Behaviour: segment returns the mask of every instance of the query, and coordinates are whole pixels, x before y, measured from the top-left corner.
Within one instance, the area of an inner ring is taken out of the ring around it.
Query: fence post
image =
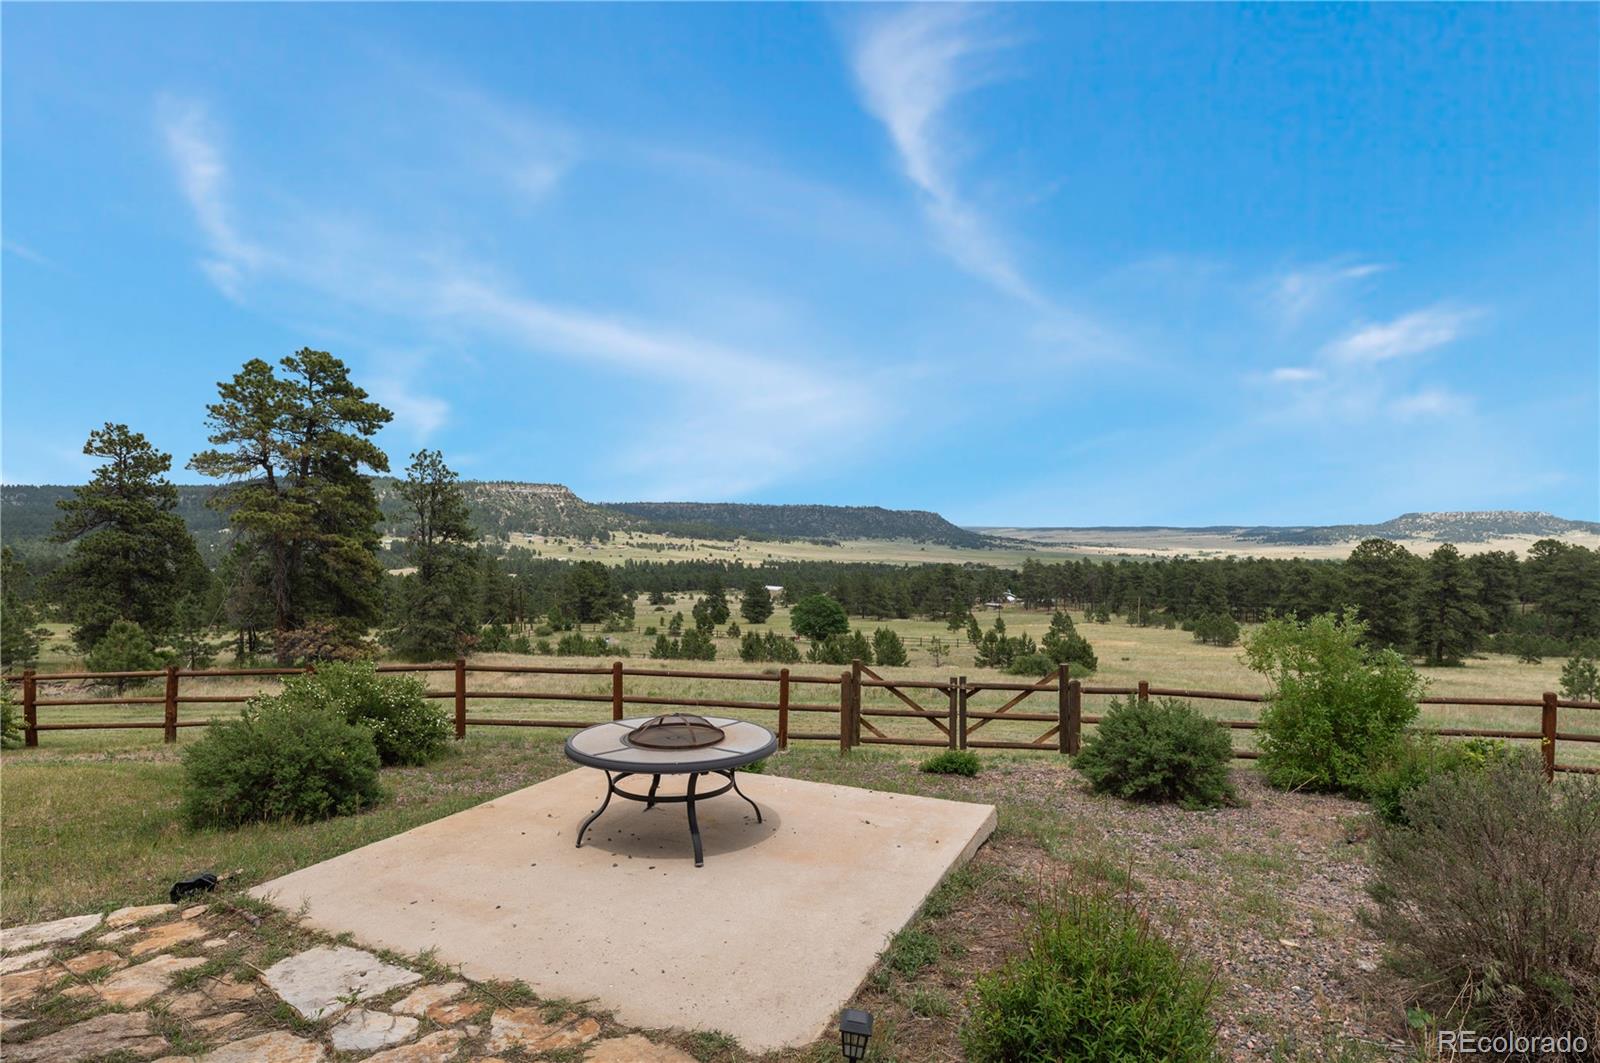
[[[1543,695],[1542,718],[1542,737],[1541,746],[1544,770],[1547,780],[1553,780],[1555,769],[1555,753],[1557,726],[1557,693],[1546,691]]]
[[[790,672],[788,668],[780,669],[778,712],[778,747],[780,751],[788,749],[788,743],[790,681]]]
[[[1057,730],[1058,752],[1062,754],[1070,753],[1068,732],[1070,711],[1069,669],[1067,664],[1060,663],[1057,672],[1058,718]]]
[[[178,683],[177,666],[170,664],[165,668],[164,729],[163,742],[174,744],[177,740],[177,707]]]
[[[1068,685],[1069,689],[1066,725],[1064,729],[1066,736],[1066,754],[1076,755],[1080,752],[1081,744],[1082,704],[1082,686],[1080,680],[1071,680]]]
[[[851,727],[851,746],[859,746],[861,741],[862,681],[862,662],[855,658],[852,662],[851,676],[852,696]]]
[[[957,678],[958,687],[957,726],[959,737],[959,748],[964,750],[968,748],[968,740],[967,736],[968,728],[967,722],[968,700],[969,693],[967,683],[967,677],[963,675]]]
[[[613,662],[612,671],[612,720],[623,720],[623,664],[621,659]]]
[[[1145,702],[1149,700],[1149,682],[1146,680],[1139,680],[1137,686],[1137,697],[1140,702]]]
[[[24,740],[25,747],[38,747],[37,714],[37,684],[35,671],[31,668],[24,671],[22,683],[24,724],[25,725]]]
[[[851,707],[850,684],[850,672],[841,672],[840,693],[840,724],[839,733],[841,754],[849,752],[851,731],[850,724]]]
[[[948,716],[947,720],[948,738],[948,748],[953,750],[958,748],[959,744],[958,699],[958,677],[950,675],[948,693]]]
[[[466,732],[466,660],[459,656],[454,663],[454,724],[456,740],[464,740]]]

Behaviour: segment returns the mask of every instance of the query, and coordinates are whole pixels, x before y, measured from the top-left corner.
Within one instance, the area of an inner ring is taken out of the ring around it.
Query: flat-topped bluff
[[[591,503],[562,484],[497,481],[463,481],[462,486],[475,525],[484,537],[502,539],[518,534],[591,539],[602,533],[628,530],[704,538],[827,539],[890,539],[979,548],[994,545],[989,537],[958,527],[932,511],[888,509],[874,506],[789,505],[679,502]],[[69,485],[7,485],[0,493],[0,528],[8,542],[48,538],[60,512],[55,503],[73,493]],[[209,484],[178,484],[179,512],[198,538],[215,540],[227,530],[225,516],[205,504],[219,487]],[[403,535],[407,518],[396,478],[385,476],[372,480],[385,518],[384,532]]]

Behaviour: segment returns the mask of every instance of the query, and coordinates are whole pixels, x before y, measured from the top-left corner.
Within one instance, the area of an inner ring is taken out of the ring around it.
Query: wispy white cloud
[[[1427,388],[1398,398],[1389,403],[1388,409],[1392,415],[1405,420],[1411,420],[1460,414],[1470,411],[1473,404],[1469,397],[1441,388]]]
[[[1273,277],[1267,287],[1267,296],[1273,311],[1284,325],[1291,327],[1298,325],[1320,308],[1324,307],[1333,296],[1354,282],[1384,271],[1388,266],[1375,263],[1355,263],[1333,261],[1292,268]]]
[[[943,119],[947,109],[957,98],[995,75],[994,57],[1007,43],[976,9],[958,5],[931,4],[904,7],[868,20],[859,29],[852,58],[854,69],[867,109],[883,123],[907,177],[921,192],[923,209],[946,252],[962,267],[1007,294],[1034,304],[1042,301],[1016,263],[1012,252],[962,190],[956,174],[956,161],[962,150],[955,133]]]
[[[1299,383],[1319,381],[1325,377],[1323,370],[1307,367],[1279,367],[1273,369],[1269,374],[1270,379],[1277,382],[1294,383]]]
[[[175,168],[181,188],[212,250],[212,257],[201,263],[212,282],[230,298],[238,299],[244,275],[263,264],[262,249],[240,235],[232,219],[225,193],[227,169],[218,145],[218,135],[204,107],[198,101],[169,98],[159,101],[158,120],[165,145]]]
[[[26,244],[10,239],[4,239],[3,244],[4,250],[20,258],[38,265],[54,266],[52,261]]]
[[[1323,352],[1335,362],[1372,364],[1417,354],[1446,345],[1461,337],[1477,314],[1474,310],[1438,306],[1412,312],[1387,322],[1364,325],[1326,346]]]
[[[394,426],[409,436],[413,443],[418,445],[428,442],[449,420],[452,408],[446,400],[423,391],[409,375],[380,375],[368,381],[368,389],[374,398],[395,413]]]
[[[319,313],[338,305],[368,319],[412,322],[477,348],[501,345],[534,360],[559,358],[615,374],[657,380],[664,386],[647,419],[614,446],[610,459],[639,496],[653,498],[731,497],[754,490],[818,463],[833,461],[863,439],[862,426],[888,427],[896,414],[862,397],[877,391],[872,382],[833,371],[816,352],[760,353],[605,309],[575,307],[527,293],[519,283],[467,254],[414,245],[404,235],[375,231],[349,218],[330,224],[306,207],[275,216],[257,196],[235,212],[219,127],[197,104],[171,107],[163,129],[180,186],[208,243],[208,273],[223,292],[240,299],[242,278],[254,277],[263,288],[315,303]],[[452,414],[448,400],[419,390],[408,373],[380,373],[369,381],[374,396],[396,411],[398,426],[420,442],[444,428]],[[634,439],[735,438],[737,446],[699,448],[692,454]],[[797,446],[773,426],[805,423],[816,445]],[[249,235],[234,223],[235,216],[252,219]]]

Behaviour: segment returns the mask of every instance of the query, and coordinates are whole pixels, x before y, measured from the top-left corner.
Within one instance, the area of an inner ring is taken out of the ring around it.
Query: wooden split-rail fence
[[[1069,755],[1079,752],[1083,726],[1099,723],[1100,716],[1083,711],[1086,694],[1130,698],[1174,697],[1197,702],[1260,704],[1268,699],[1259,694],[1157,687],[1144,680],[1128,686],[1086,684],[1070,676],[1066,665],[1033,683],[952,675],[946,680],[888,679],[858,660],[840,674],[798,674],[787,668],[758,672],[691,671],[629,666],[619,659],[608,666],[487,664],[458,659],[450,663],[376,665],[378,673],[446,674],[450,689],[429,689],[427,697],[452,701],[455,738],[465,738],[468,727],[529,727],[581,729],[599,720],[500,717],[467,711],[469,703],[500,699],[609,706],[611,719],[622,719],[632,706],[647,707],[650,714],[682,708],[775,713],[780,749],[795,741],[837,742],[842,753],[863,745],[1048,751]],[[41,732],[89,729],[162,729],[165,742],[176,742],[178,728],[204,726],[211,720],[179,717],[182,706],[248,702],[256,694],[183,693],[182,681],[227,678],[275,678],[306,673],[314,668],[183,669],[174,666],[155,671],[39,673],[31,670],[3,678],[19,685],[25,747],[37,747]],[[1433,728],[1440,735],[1538,741],[1547,776],[1559,771],[1600,774],[1600,767],[1564,763],[1557,759],[1557,743],[1600,743],[1600,732],[1561,729],[1559,710],[1600,711],[1600,702],[1568,700],[1546,691],[1540,698],[1425,697],[1420,705],[1538,709],[1539,729]],[[773,700],[651,695],[627,691],[629,677],[773,685]],[[610,677],[609,692],[471,688],[469,676]],[[162,707],[162,720],[40,721],[39,710],[83,706]],[[129,682],[164,684],[161,695],[93,696],[75,690],[41,698],[41,686],[70,682],[106,685]],[[1045,727],[1034,737],[994,737],[988,726],[998,722]],[[892,719],[924,721],[930,727],[920,736],[889,732],[881,725]],[[824,730],[793,729],[791,719],[830,718]],[[1217,724],[1232,730],[1254,730],[1258,719],[1217,719]],[[981,694],[999,697],[1000,704],[982,708],[973,703]],[[863,696],[872,691],[888,692],[870,705]],[[1235,748],[1236,758],[1255,758],[1254,750]]]

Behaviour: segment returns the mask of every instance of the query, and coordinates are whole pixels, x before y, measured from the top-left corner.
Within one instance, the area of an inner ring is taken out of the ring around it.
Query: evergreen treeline
[[[206,409],[211,448],[194,456],[189,467],[222,482],[208,500],[230,529],[230,544],[216,556],[203,558],[180,514],[167,456],[126,425],[109,424],[91,433],[84,452],[102,461],[89,482],[59,499],[53,551],[4,557],[2,663],[11,668],[36,658],[43,619],[65,619],[79,648],[105,669],[143,669],[165,660],[201,667],[223,651],[222,631],[239,659],[270,654],[282,663],[362,655],[374,630],[391,653],[414,659],[444,658],[478,649],[512,648],[508,627],[532,623],[541,638],[585,624],[630,631],[636,595],[664,605],[676,592],[703,592],[688,632],[677,617],[651,655],[704,659],[713,630],[731,620],[725,587],[742,588],[739,613],[750,625],[767,622],[775,605],[767,586],[781,586],[784,605],[825,597],[848,615],[879,620],[917,616],[946,620],[1004,667],[1022,658],[1072,659],[1065,642],[1045,654],[1002,631],[973,634],[972,610],[1014,599],[1034,608],[1079,609],[1102,623],[1115,614],[1136,625],[1185,626],[1200,640],[1226,646],[1237,638],[1237,624],[1276,616],[1309,617],[1351,606],[1367,621],[1369,639],[1445,665],[1485,647],[1533,659],[1590,647],[1600,636],[1600,552],[1547,538],[1522,558],[1504,550],[1465,557],[1447,543],[1423,558],[1386,539],[1367,539],[1344,562],[1291,559],[1138,559],[1028,562],[1019,567],[781,561],[755,566],[707,560],[631,561],[616,567],[481,546],[458,478],[438,451],[419,450],[396,486],[405,538],[379,550],[385,517],[372,483],[390,462],[371,437],[393,416],[351,381],[347,367],[327,352],[302,350],[274,365],[254,359],[219,387],[219,400]],[[801,631],[798,611],[794,630],[814,641],[867,639],[837,617],[830,632]],[[782,659],[784,652],[753,632],[740,650],[748,658]],[[574,635],[561,641],[566,652],[610,650],[607,641]],[[879,631],[875,655],[896,659],[895,641]],[[1058,639],[1077,638],[1070,625],[1051,632]]]

